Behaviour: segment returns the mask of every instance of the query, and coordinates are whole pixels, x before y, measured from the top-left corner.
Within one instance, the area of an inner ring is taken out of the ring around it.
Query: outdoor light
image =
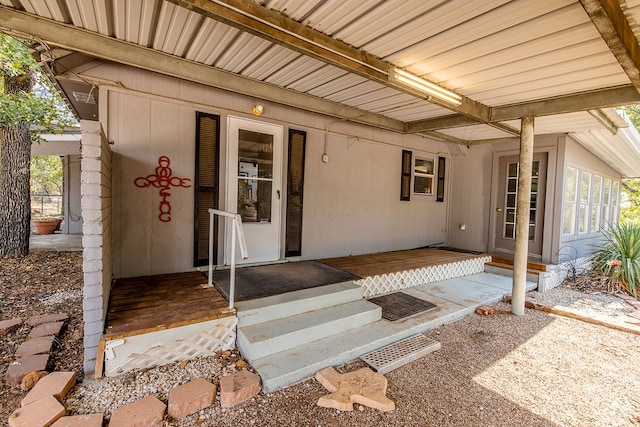
[[[394,68],[389,75],[389,80],[400,82],[419,90],[431,96],[455,105],[461,105],[462,101],[462,97],[455,93],[410,73],[400,69]]]
[[[258,104],[253,107],[252,112],[255,116],[260,116],[262,115],[264,111],[264,107],[260,104]]]

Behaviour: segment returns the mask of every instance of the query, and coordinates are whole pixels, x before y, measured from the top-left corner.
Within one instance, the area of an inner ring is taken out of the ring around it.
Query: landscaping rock
[[[58,336],[64,325],[64,322],[55,322],[53,323],[45,323],[38,326],[33,329],[29,334],[29,338],[34,338],[48,336]]]
[[[33,338],[21,344],[15,354],[15,357],[18,358],[31,355],[41,354],[45,354],[50,352],[53,345],[54,340],[55,336],[47,336],[41,337]]]
[[[27,406],[20,408],[10,415],[8,422],[10,427],[49,427],[58,419],[66,415],[66,411],[63,405],[53,396],[47,396]]]
[[[145,398],[126,405],[115,410],[112,415],[109,427],[161,427],[162,421],[166,409],[166,405],[158,399],[152,396],[149,396]]]
[[[35,371],[45,371],[49,360],[49,354],[45,354],[41,355],[26,356],[19,359],[10,364],[6,373],[6,379],[7,383],[17,386],[21,384],[23,378],[28,374]]]
[[[495,314],[495,308],[491,306],[482,306],[477,308],[476,313],[477,314],[482,316],[486,316]]]
[[[34,327],[45,323],[64,322],[69,318],[68,314],[60,313],[56,314],[50,314],[33,316],[26,321],[27,324]]]
[[[248,371],[241,371],[241,372],[228,376],[222,377],[220,381],[220,398],[221,406],[227,408],[232,407],[245,401],[252,398],[260,392],[260,380],[259,376]]]
[[[51,427],[102,427],[104,417],[102,413],[97,413],[95,414],[80,415],[70,416],[66,416],[58,419]]]
[[[22,324],[22,319],[18,318],[13,318],[15,319],[11,319],[0,321],[0,336],[6,335],[12,332],[19,326]]]
[[[21,382],[21,390],[28,391],[32,389],[40,379],[49,374],[49,372],[45,371],[34,371],[36,372],[31,372],[24,376]]]
[[[59,400],[63,399],[76,382],[76,376],[74,372],[53,372],[40,380],[20,403],[22,407],[26,406],[49,395],[53,396]]]
[[[212,405],[215,399],[216,393],[216,386],[207,380],[200,378],[174,388],[169,392],[168,407],[168,415],[175,419],[180,419]]]

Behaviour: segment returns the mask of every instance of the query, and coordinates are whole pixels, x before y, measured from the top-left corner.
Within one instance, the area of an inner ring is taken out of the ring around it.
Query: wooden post
[[[521,118],[521,132],[518,179],[516,215],[516,229],[514,261],[511,310],[513,314],[524,315],[528,253],[531,180],[533,157],[534,135],[534,116],[529,116]]]

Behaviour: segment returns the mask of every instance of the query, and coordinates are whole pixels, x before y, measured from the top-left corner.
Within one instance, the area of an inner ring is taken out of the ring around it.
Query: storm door
[[[513,254],[515,247],[515,225],[519,167],[518,156],[499,157],[499,179],[494,246],[494,251]],[[542,257],[544,218],[544,207],[546,188],[547,153],[535,153],[533,160],[528,233],[529,241],[529,257],[538,259]]]
[[[239,213],[242,219],[249,257],[246,261],[241,260],[238,249],[237,263],[252,263],[278,260],[280,256],[281,204],[281,183],[283,130],[281,126],[240,118],[228,117],[227,210]],[[229,243],[227,247],[225,262],[229,263]],[[230,242],[230,227],[227,229],[227,242]]]

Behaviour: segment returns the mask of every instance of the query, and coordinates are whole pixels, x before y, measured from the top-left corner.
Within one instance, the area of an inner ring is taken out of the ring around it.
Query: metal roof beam
[[[331,37],[252,1],[238,0],[167,0],[177,5],[267,40],[381,84],[426,100],[460,114],[485,122],[489,119],[490,110],[488,106],[463,96],[460,105],[456,106],[401,83],[389,79],[393,65],[377,57]]]
[[[640,90],[640,47],[636,38],[621,8],[618,0],[579,0],[582,6],[618,61],[637,90]]]
[[[494,123],[520,119],[524,116],[545,116],[598,109],[636,103],[640,103],[640,95],[633,84],[613,88],[609,88],[563,96],[492,108],[490,121]],[[433,130],[467,126],[478,124],[478,122],[461,115],[451,115],[429,119],[409,122],[406,129],[408,133],[415,133]]]
[[[74,50],[98,58],[128,65],[159,73],[250,96],[377,127],[397,131],[404,132],[404,123],[401,121],[322,99],[259,81],[250,79],[212,67],[191,61],[97,33],[3,6],[0,6],[0,31],[4,31],[20,37],[30,36],[39,41],[44,41],[52,45]]]

